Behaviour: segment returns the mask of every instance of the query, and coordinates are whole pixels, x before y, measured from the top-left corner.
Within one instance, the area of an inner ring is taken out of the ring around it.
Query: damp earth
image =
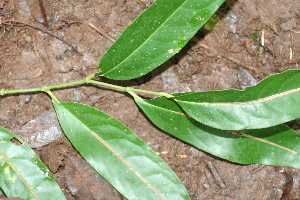
[[[294,68],[299,68],[300,54],[300,3],[296,0],[264,0],[229,0],[216,12],[220,19],[219,25],[210,30],[201,29],[179,53],[150,73],[140,78],[127,81],[103,80],[114,84],[156,91],[164,91],[169,93],[226,89],[231,88],[242,89],[247,86],[255,85],[266,76]],[[85,78],[87,75],[97,72],[97,65],[102,56],[112,43],[111,39],[116,39],[129,24],[144,10],[152,4],[153,0],[111,0],[95,1],[87,0],[73,1],[43,0],[49,23],[47,27],[35,20],[30,13],[26,0],[0,0],[0,88],[12,89],[25,88],[32,88],[69,82]],[[241,165],[220,159],[173,138],[153,125],[136,106],[132,98],[124,93],[104,88],[83,85],[79,87],[74,87],[52,91],[60,101],[70,101],[84,103],[106,112],[119,120],[131,129],[157,153],[173,169],[185,186],[192,200],[221,199],[247,199],[285,200],[300,199],[300,170],[286,167],[263,166],[257,164]],[[62,133],[49,98],[46,94],[37,92],[28,94],[8,95],[0,98],[0,125],[17,134],[32,147],[51,171],[68,199],[113,200],[126,199],[116,191],[86,163]],[[287,124],[298,132],[300,122],[296,120]],[[88,24],[93,25],[109,37],[105,37]],[[62,38],[64,42],[47,33],[48,31]],[[265,41],[262,47],[262,37]]]

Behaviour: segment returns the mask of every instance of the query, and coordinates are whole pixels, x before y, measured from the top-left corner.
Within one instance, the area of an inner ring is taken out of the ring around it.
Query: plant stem
[[[126,91],[126,87],[119,86],[107,83],[97,81],[93,80],[90,80],[89,83],[93,83],[99,85],[101,85],[114,88]]]
[[[87,84],[91,83],[95,84],[109,87],[118,89],[130,93],[130,91],[145,93],[161,96],[164,96],[168,98],[174,97],[172,95],[164,92],[157,92],[145,90],[137,89],[128,87],[124,87],[111,84],[97,81],[93,80],[91,80],[94,76],[94,74],[93,74],[91,75],[90,75],[84,79],[77,81],[61,84],[50,86],[45,86],[37,88],[24,89],[12,90],[1,89],[0,91],[0,95],[12,94],[21,93],[26,93],[37,92],[42,91],[47,93],[53,98],[49,93],[50,90],[53,89],[60,88],[77,85],[82,84]]]
[[[115,85],[102,82],[91,80],[90,79],[90,83],[92,83],[105,86],[111,87],[122,90],[127,91],[133,91],[138,92],[151,94],[159,96],[164,96],[168,98],[174,97],[173,96],[173,95],[163,92],[157,92],[145,90],[132,88],[128,87],[124,87]]]
[[[61,84],[50,86],[43,86],[42,88],[46,89],[50,89],[48,90],[52,89],[65,87],[70,86],[82,84],[86,83],[86,79],[82,79],[82,80],[71,82],[63,84]]]
[[[28,93],[33,92],[42,91],[42,86],[41,88],[37,88],[25,89],[11,90],[1,89],[0,94],[2,96],[6,94],[10,94],[21,93]]]
[[[86,83],[86,80],[84,79],[82,80],[76,81],[63,84],[61,84],[50,86],[44,86],[37,88],[25,89],[11,90],[1,89],[0,91],[0,95],[10,94],[23,93],[29,93],[33,92],[44,91],[52,89],[65,87],[75,85]]]

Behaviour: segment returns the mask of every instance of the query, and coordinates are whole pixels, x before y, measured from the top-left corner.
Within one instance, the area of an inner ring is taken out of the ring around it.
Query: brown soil
[[[169,93],[237,88],[254,85],[266,76],[292,68],[298,68],[300,57],[300,5],[298,0],[238,0],[240,1],[228,0],[217,13],[221,18],[220,25],[211,31],[201,30],[182,51],[157,69],[142,78],[123,82],[110,81],[117,84],[137,87],[143,89],[158,91],[164,91]],[[45,0],[45,8],[51,21],[48,29],[33,19],[25,0],[1,0],[0,5],[0,15],[2,22],[0,26],[0,88],[12,89],[40,87],[44,85],[52,85],[81,79],[92,73],[97,72],[97,65],[101,57],[112,42],[87,25],[91,23],[114,39],[145,9],[150,6],[153,0],[133,0],[73,1]],[[79,102],[90,105],[115,117],[131,129],[157,152],[174,171],[185,185],[192,199],[300,199],[300,170],[282,167],[251,165],[239,165],[216,158],[171,137],[152,125],[139,110],[131,98],[124,93],[97,87],[83,86],[53,91],[59,100]],[[82,159],[62,133],[56,119],[49,97],[44,92],[18,95],[8,95],[0,98],[0,125],[20,135],[36,152],[51,170],[68,199],[124,199]],[[48,34],[28,26],[15,23],[20,22],[49,31],[79,48],[77,53],[67,44]],[[223,184],[214,179],[208,167],[213,164],[223,180]],[[264,32],[264,49],[260,45],[261,40],[249,37],[252,33],[260,38]],[[7,25],[8,20],[13,24]]]

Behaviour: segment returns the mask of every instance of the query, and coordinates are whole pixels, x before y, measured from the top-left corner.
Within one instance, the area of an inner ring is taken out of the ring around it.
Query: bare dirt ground
[[[293,68],[299,68],[300,54],[300,5],[298,0],[228,0],[217,13],[220,18],[220,25],[211,31],[201,30],[180,53],[152,72],[141,78],[123,82],[119,81],[108,81],[116,84],[169,93],[237,88],[255,85],[262,79],[269,75]],[[91,23],[114,39],[144,10],[151,5],[152,0],[105,0],[101,1],[81,0],[45,0],[44,5],[50,20],[49,28],[44,27],[31,16],[26,0],[0,0],[0,15],[2,22],[0,26],[0,88],[12,89],[40,87],[44,85],[52,85],[81,79],[92,73],[97,72],[97,64],[112,42],[87,25]],[[300,199],[300,170],[283,167],[261,166],[256,164],[250,165],[240,165],[221,160],[173,138],[152,125],[137,107],[132,99],[124,93],[93,86],[83,86],[53,91],[60,101],[73,101],[90,105],[115,117],[131,129],[157,152],[174,171],[185,185],[191,198],[195,200],[212,199],[266,199],[270,200],[279,199],[285,200]],[[56,119],[49,97],[44,92],[18,95],[8,95],[0,98],[0,125],[21,136],[36,152],[50,169],[68,199],[110,200],[124,199],[82,159],[62,133]],[[21,22],[50,32],[64,39],[77,48],[78,52],[74,51],[69,45],[46,33],[28,26],[24,26],[16,22]],[[213,163],[224,183],[216,181],[208,167]],[[260,46],[263,33],[265,48]],[[289,124],[297,129],[297,121]],[[259,39],[253,39],[249,35],[256,35]]]

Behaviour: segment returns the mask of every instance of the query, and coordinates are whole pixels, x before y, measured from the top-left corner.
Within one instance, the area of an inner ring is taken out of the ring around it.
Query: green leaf
[[[288,70],[280,74],[271,75],[262,81],[257,85],[253,87],[247,87],[242,91],[233,89],[220,91],[198,92],[194,92],[175,94],[171,94],[174,96],[174,100],[182,107],[185,112],[193,118],[202,123],[212,127],[224,130],[238,130],[264,128],[274,126],[300,117],[300,70]]]
[[[112,117],[96,109],[89,106],[77,103],[67,102],[58,104],[57,102],[53,101],[61,125],[65,133],[75,147],[91,166],[121,193],[128,199],[189,199],[185,188],[175,174],[153,150],[136,136],[133,132],[121,123]]]
[[[54,180],[51,173],[47,168],[41,161],[31,148],[15,135],[9,131],[2,127],[0,127],[0,187],[3,191],[7,197],[17,197],[22,198],[28,200],[63,200],[65,199],[64,195],[59,187]],[[17,140],[22,143],[19,145],[15,144],[11,141],[13,138]]]
[[[216,129],[202,124],[186,115],[184,111],[175,103],[170,99],[163,97],[159,97],[151,100],[143,101],[135,99],[136,102],[154,124],[163,130],[180,139],[204,151],[227,160],[243,164],[259,163],[260,164],[280,166],[287,166],[300,169],[300,144],[300,135],[284,125],[278,125],[273,127],[262,129],[238,131],[228,131]]]
[[[211,30],[220,25],[220,18],[217,14],[213,14],[211,18],[205,23],[204,28],[207,30]]]
[[[257,39],[259,37],[257,35],[253,34],[252,34],[249,36],[253,39]]]
[[[225,0],[207,0],[203,1],[195,0],[178,0],[174,1],[166,0],[156,0],[153,4],[136,19],[121,35],[117,40],[104,55],[98,67],[100,71],[98,75],[102,75],[108,78],[119,80],[126,80],[139,77],[151,71],[163,63],[179,51],[190,39],[206,22]]]

